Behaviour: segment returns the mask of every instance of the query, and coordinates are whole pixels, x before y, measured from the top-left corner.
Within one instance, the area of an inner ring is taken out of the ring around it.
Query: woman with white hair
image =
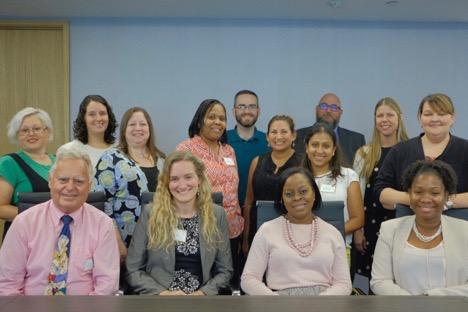
[[[5,234],[10,223],[18,213],[17,205],[18,203],[18,193],[23,192],[49,192],[48,177],[50,169],[55,160],[55,156],[47,153],[47,144],[53,139],[53,128],[51,119],[48,113],[38,108],[26,107],[15,114],[8,124],[7,134],[10,142],[19,146],[19,152],[9,154],[0,158],[0,219],[6,220],[5,229]]]

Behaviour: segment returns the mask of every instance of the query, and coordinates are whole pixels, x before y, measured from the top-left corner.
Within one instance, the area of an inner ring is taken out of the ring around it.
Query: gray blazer
[[[148,228],[148,221],[151,210],[151,206],[147,206],[141,215],[134,232],[132,240],[129,247],[126,262],[127,273],[126,277],[129,284],[136,293],[143,294],[158,294],[168,289],[174,277],[175,263],[175,249],[174,245],[170,246],[167,252],[165,248],[160,248],[147,250],[148,238],[147,232]],[[200,237],[200,249],[203,277],[203,282],[200,290],[209,295],[213,295],[218,294],[218,289],[228,285],[232,274],[232,263],[228,230],[228,226],[224,210],[221,206],[214,205],[214,213],[217,220],[217,225],[224,239],[212,249],[208,248],[202,234]],[[204,225],[201,219],[200,229]]]
[[[382,223],[379,236],[374,255],[372,270],[371,288],[376,295],[410,295],[407,291],[399,286],[401,280],[399,272],[399,267],[400,261],[405,261],[402,257],[404,248],[413,226],[415,215],[390,220]],[[463,220],[442,215],[442,230],[446,272],[445,271],[446,288],[439,288],[428,291],[428,295],[447,295],[468,296],[468,222]]]

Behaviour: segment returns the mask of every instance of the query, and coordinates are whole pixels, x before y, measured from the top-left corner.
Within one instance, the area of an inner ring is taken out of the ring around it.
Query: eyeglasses
[[[338,105],[336,104],[320,103],[318,106],[320,110],[330,110],[334,112],[338,112],[342,110],[342,108]]]
[[[19,130],[18,132],[20,136],[26,136],[30,134],[40,134],[48,128],[46,127],[35,127],[31,128],[24,128]]]
[[[235,108],[235,109],[242,110],[254,110],[258,109],[258,105],[256,104],[238,104]]]

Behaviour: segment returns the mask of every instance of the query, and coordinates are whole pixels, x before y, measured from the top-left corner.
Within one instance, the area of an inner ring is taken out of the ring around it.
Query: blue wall
[[[420,128],[416,118],[416,109],[422,97],[432,92],[444,92],[451,96],[456,106],[458,121],[454,129],[454,134],[468,138],[468,124],[463,120],[468,114],[466,102],[468,81],[468,24],[374,23],[341,23],[237,20],[165,20],[73,19],[71,25],[71,119],[75,118],[80,101],[87,94],[98,93],[106,97],[114,108],[119,119],[127,108],[140,105],[150,111],[156,128],[157,144],[169,153],[178,142],[186,138],[188,125],[199,103],[206,98],[217,98],[227,105],[229,113],[228,129],[234,126],[231,110],[232,98],[236,91],[246,88],[256,91],[260,97],[262,109],[258,127],[265,129],[268,119],[278,113],[287,113],[294,118],[298,127],[310,125],[314,120],[314,107],[323,92],[333,91],[341,97],[344,110],[341,125],[362,132],[369,138],[371,133],[373,108],[378,99],[384,96],[392,96],[402,105],[408,130],[411,136],[417,135]]]

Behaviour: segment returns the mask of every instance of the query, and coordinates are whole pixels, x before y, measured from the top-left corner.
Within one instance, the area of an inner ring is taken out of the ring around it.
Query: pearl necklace
[[[318,222],[316,218],[314,218],[311,225],[310,238],[311,239],[304,243],[297,243],[294,239],[293,233],[292,226],[289,220],[284,217],[283,234],[289,246],[297,252],[301,257],[305,257],[309,256],[312,252],[315,246],[318,239],[319,226]]]
[[[417,238],[421,241],[425,243],[431,242],[433,240],[442,233],[442,231],[441,224],[440,224],[438,229],[437,230],[434,234],[430,236],[426,236],[418,231],[416,224],[416,222],[414,222],[413,226],[413,230]]]

